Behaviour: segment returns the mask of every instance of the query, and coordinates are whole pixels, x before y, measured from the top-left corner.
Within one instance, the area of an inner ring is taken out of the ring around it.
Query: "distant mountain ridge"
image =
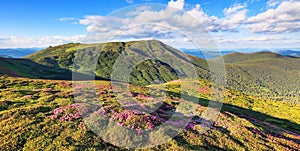
[[[259,59],[276,58],[286,58],[291,56],[287,56],[283,55],[273,52],[266,51],[262,51],[260,52],[246,53],[236,52],[225,55],[211,60],[216,61],[220,59],[223,59],[225,63],[235,63],[247,61],[251,61]]]
[[[0,55],[0,58],[13,58],[7,55]]]
[[[185,53],[194,56],[204,59],[211,60],[209,59],[214,59],[218,57],[228,55],[226,54],[239,53],[249,54],[254,53],[267,52],[271,52],[276,53],[281,55],[286,56],[300,57],[300,51],[290,50],[283,50],[275,51],[265,50],[261,49],[261,50],[250,51],[244,52],[244,51],[239,49],[237,50],[221,50],[217,52],[218,51],[206,51],[205,53],[206,55],[198,49],[180,49]]]
[[[43,49],[44,48],[0,48],[0,55],[12,57],[10,58],[21,58],[25,56],[29,55]]]
[[[289,56],[300,57],[300,51],[288,50],[281,50],[276,52],[279,53],[279,54]]]
[[[203,52],[198,49],[182,49],[180,50],[187,54],[198,57],[204,59],[208,60],[221,56],[219,55],[224,55],[236,52],[234,51],[222,51],[218,52],[214,51],[209,51]]]

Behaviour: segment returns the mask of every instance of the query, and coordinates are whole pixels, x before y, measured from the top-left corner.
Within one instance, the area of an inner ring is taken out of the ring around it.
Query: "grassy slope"
[[[102,150],[119,150],[119,148],[105,142],[99,138],[91,131],[83,129],[78,126],[82,120],[81,118],[70,122],[66,121],[61,123],[59,119],[50,118],[55,108],[73,104],[71,84],[69,81],[39,80],[35,80],[5,77],[1,77],[0,110],[0,150]],[[300,136],[289,131],[299,132],[300,117],[298,113],[300,108],[299,104],[294,106],[288,104],[283,102],[276,102],[254,98],[238,92],[228,90],[226,94],[226,99],[222,110],[217,120],[209,131],[203,134],[198,134],[198,129],[192,130],[187,129],[183,131],[176,137],[167,143],[153,148],[155,150],[163,150],[167,149],[172,150],[241,150],[299,150]],[[102,104],[105,109],[109,109],[113,112],[121,112],[125,110],[119,108],[113,94],[109,88],[110,83],[103,81],[97,81],[97,92],[101,93],[97,102]],[[200,87],[205,90],[200,93],[192,92],[188,92],[189,97],[201,97],[198,107],[199,115],[207,108],[207,99],[209,99],[210,83],[201,80]],[[175,96],[180,89],[178,81],[166,84],[171,96]],[[149,89],[137,86],[131,86],[131,91],[137,94],[147,94]],[[147,99],[137,99],[143,102],[147,102]],[[166,103],[170,103],[170,100],[165,100]],[[139,118],[139,116],[134,116],[134,118]],[[130,122],[126,124],[135,124]],[[188,97],[185,101],[189,101]]]

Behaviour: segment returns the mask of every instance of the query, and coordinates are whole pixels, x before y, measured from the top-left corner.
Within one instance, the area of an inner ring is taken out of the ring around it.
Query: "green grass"
[[[103,140],[93,133],[89,128],[85,129],[78,126],[82,120],[81,118],[77,119],[72,122],[61,122],[59,119],[49,118],[54,115],[53,110],[60,107],[65,107],[75,103],[72,96],[73,94],[70,81],[46,80],[36,80],[6,77],[1,77],[0,106],[0,150],[120,150],[122,149]],[[300,116],[299,115],[299,104],[292,106],[284,102],[276,102],[268,100],[264,100],[250,96],[231,90],[227,90],[224,104],[220,114],[210,130],[200,135],[201,126],[195,126],[194,130],[188,129],[184,130],[177,136],[171,140],[163,144],[144,150],[255,150],[300,150],[299,144],[300,136],[290,132],[299,133]],[[161,85],[153,85],[146,87],[131,85],[130,90],[136,99],[137,103],[150,103],[146,96],[151,93],[164,96],[166,99],[162,101],[168,104],[174,104],[175,109],[178,95],[181,90],[180,85],[180,81],[175,81]],[[117,113],[121,113],[126,110],[120,107],[117,97],[123,94],[116,94],[111,91],[109,82],[105,81],[97,81],[96,84],[99,99],[93,101],[96,104],[101,104],[104,110],[110,110],[110,117]],[[211,84],[206,81],[194,82],[199,84],[203,93],[192,92],[187,92],[189,96],[184,100],[188,102],[194,97],[199,99],[199,103],[196,107],[199,115],[207,109],[207,105],[210,95],[203,90],[211,91]],[[135,115],[128,119],[124,124],[128,125],[145,124],[141,118],[149,114],[145,114],[141,116]],[[169,92],[164,94],[158,90],[165,86]],[[60,116],[74,112],[65,110]],[[190,108],[182,109],[182,113],[188,112]],[[91,100],[82,100],[83,103]],[[112,135],[117,131],[111,131]],[[150,128],[145,125],[144,129]],[[167,108],[160,107],[164,110]]]

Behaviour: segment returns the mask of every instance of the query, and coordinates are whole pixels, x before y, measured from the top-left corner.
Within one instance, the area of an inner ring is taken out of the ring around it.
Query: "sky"
[[[133,40],[156,39],[160,40],[176,48],[183,48],[192,49],[196,48],[219,49],[266,49],[270,50],[289,49],[300,49],[300,0],[111,0],[109,1],[99,0],[0,0],[0,48],[16,48],[47,47],[71,42],[96,43],[112,41],[128,41]]]

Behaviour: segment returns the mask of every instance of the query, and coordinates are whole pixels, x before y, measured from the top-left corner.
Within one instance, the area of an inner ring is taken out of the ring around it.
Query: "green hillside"
[[[110,78],[113,70],[113,66],[120,56],[124,57],[126,60],[123,62],[124,66],[118,67],[122,70],[127,69],[127,67],[132,62],[137,61],[141,58],[151,58],[139,63],[134,67],[129,81],[136,84],[147,85],[153,83],[153,81],[159,81],[162,83],[177,79],[179,74],[193,72],[185,68],[184,64],[190,64],[189,56],[173,48],[155,40],[150,40],[148,41],[115,42],[99,44],[68,44],[54,47],[50,47],[46,49],[25,57],[41,64],[53,67],[58,67],[88,74],[94,74],[101,77]],[[201,72],[201,76],[207,76],[208,72],[204,69],[198,67],[197,70]],[[159,57],[158,59],[151,59],[152,56]],[[93,67],[95,63],[97,67]],[[171,63],[172,67],[169,67]],[[163,58],[163,63],[161,58]]]
[[[236,56],[239,60],[234,63],[230,63],[226,65],[227,78],[228,86],[233,89],[258,97],[266,98],[279,101],[286,101],[291,103],[295,103],[300,102],[299,97],[300,99],[300,81],[299,77],[300,73],[300,68],[299,66],[300,58],[282,56],[274,53],[266,52],[261,52],[263,53],[242,54],[242,57],[235,55],[224,55],[225,61],[234,60]],[[245,58],[247,59],[240,59]]]

